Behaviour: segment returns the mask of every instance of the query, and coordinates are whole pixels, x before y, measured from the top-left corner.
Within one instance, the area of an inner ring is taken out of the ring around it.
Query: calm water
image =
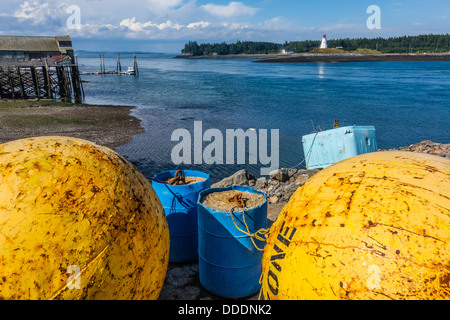
[[[193,134],[194,121],[203,121],[203,131],[216,127],[223,132],[227,129],[272,129],[279,129],[280,139],[280,167],[295,167],[304,159],[301,137],[317,129],[331,129],[335,119],[340,121],[341,126],[352,125],[372,125],[376,127],[378,147],[384,149],[409,145],[424,140],[446,143],[450,141],[450,62],[387,62],[324,64],[272,64],[256,63],[246,59],[191,60],[185,59],[173,59],[173,55],[141,54],[138,58],[140,76],[94,75],[83,75],[81,79],[91,81],[84,84],[87,103],[95,103],[137,106],[133,114],[142,120],[146,132],[136,136],[126,145],[119,147],[117,151],[132,161],[139,163],[139,168],[149,176],[161,171],[175,168],[171,160],[171,151],[178,142],[171,142],[172,131],[179,128],[186,128]],[[260,166],[238,165],[190,165],[181,168],[210,172],[214,181],[245,167],[258,176]],[[80,54],[79,61],[82,71],[91,72],[98,70],[99,60],[98,55]],[[106,70],[114,70],[116,66],[116,55],[105,55]],[[132,55],[121,54],[122,69],[132,65]]]

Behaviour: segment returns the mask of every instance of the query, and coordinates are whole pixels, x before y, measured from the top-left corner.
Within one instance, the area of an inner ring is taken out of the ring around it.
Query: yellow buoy
[[[149,182],[125,160],[113,151],[84,140],[64,137],[37,137],[10,142],[0,145],[0,299],[154,299],[158,297],[163,284],[168,264],[169,242],[169,232],[163,209]]]
[[[291,198],[271,228],[263,257],[262,296],[266,299],[365,299],[450,299],[450,160],[441,157],[410,152],[388,151],[361,155],[340,162],[321,171],[307,181]]]

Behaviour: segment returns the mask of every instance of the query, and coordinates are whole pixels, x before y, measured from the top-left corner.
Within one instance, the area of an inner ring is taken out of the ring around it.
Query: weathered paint
[[[149,182],[118,154],[111,150],[80,139],[61,137],[39,137],[10,142],[0,146],[0,299],[157,299],[163,284],[168,264],[169,242],[168,227],[162,207]],[[80,271],[75,280],[80,280],[80,289],[73,288],[68,281],[71,274],[67,273],[69,266],[77,266]]]
[[[450,299],[450,160],[440,157],[420,153],[389,151],[361,155],[340,162],[321,171],[307,181],[291,198],[271,228],[263,259],[262,296],[266,299]]]

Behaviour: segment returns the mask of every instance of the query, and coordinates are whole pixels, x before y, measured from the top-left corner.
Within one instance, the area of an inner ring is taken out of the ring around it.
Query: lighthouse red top
[[[326,34],[323,34],[323,38],[326,38]]]

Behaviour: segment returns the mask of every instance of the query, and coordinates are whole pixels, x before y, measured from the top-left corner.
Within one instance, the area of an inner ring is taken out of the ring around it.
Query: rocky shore
[[[426,140],[409,146],[403,147],[398,148],[397,150],[416,152],[426,153],[435,155],[450,159],[450,144],[448,144],[436,143],[429,140]]]
[[[269,177],[256,178],[246,170],[241,170],[230,176],[212,185],[212,187],[226,187],[232,185],[238,185],[249,186],[266,193],[268,200],[268,225],[270,226],[277,218],[279,214],[294,192],[300,187],[311,177],[321,170],[317,169],[311,170],[281,168],[272,172]],[[206,291],[200,284],[198,274],[198,262],[182,264],[170,263],[168,269],[164,285],[159,300],[213,300],[222,299]],[[428,153],[450,159],[450,144],[437,143],[430,141],[423,141],[412,145],[395,149],[404,151]],[[245,300],[254,300],[258,299],[258,292]]]
[[[369,62],[392,61],[450,61],[450,54],[377,54],[373,55],[365,54],[299,54],[297,55],[290,55],[274,57],[270,57],[256,62],[267,63],[306,63],[310,62],[321,63],[356,62]]]
[[[318,169],[310,170],[302,170],[281,168],[272,172],[268,178],[262,177],[257,179],[245,169],[237,172],[231,176],[224,179],[212,185],[213,188],[227,187],[231,185],[236,185],[249,186],[255,189],[266,193],[268,201],[268,216],[269,224],[273,223],[276,219],[283,206],[287,203],[293,193],[307,181],[312,176],[319,171]]]

